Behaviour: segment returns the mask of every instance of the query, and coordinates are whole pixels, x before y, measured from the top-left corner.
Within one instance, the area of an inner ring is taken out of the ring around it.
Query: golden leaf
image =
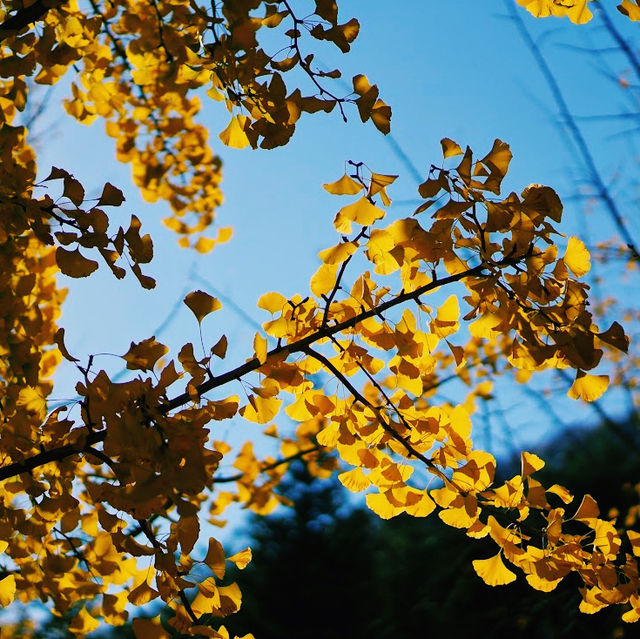
[[[270,292],[262,295],[258,301],[257,306],[273,314],[283,312],[283,311],[287,305],[287,298],[281,294],[276,292]]]
[[[452,157],[463,154],[462,148],[454,141],[450,139],[445,137],[440,142],[443,152],[443,156],[446,160],[446,158]]]
[[[265,364],[267,357],[267,339],[258,333],[256,333],[254,339],[253,345],[256,358],[259,360],[260,364]]]
[[[11,604],[15,598],[16,586],[15,575],[9,575],[0,580],[0,606],[5,608]]]
[[[358,193],[364,189],[364,185],[356,181],[345,173],[340,179],[332,183],[323,184],[323,188],[332,194],[341,195],[353,195]]]
[[[227,558],[227,560],[233,562],[238,568],[242,570],[249,564],[252,559],[252,553],[250,547],[245,549]]]
[[[576,378],[568,392],[568,396],[573,399],[582,399],[583,401],[592,402],[597,400],[602,396],[609,386],[609,377],[606,375],[593,375],[578,371]]]
[[[249,140],[245,132],[248,121],[248,117],[241,115],[233,116],[229,124],[219,135],[220,140],[227,146],[240,149],[244,148],[250,144]]]
[[[566,251],[566,252],[562,259],[566,265],[576,277],[580,277],[588,273],[591,267],[590,260],[590,254],[583,242],[575,237],[570,237]]]
[[[623,14],[633,21],[640,21],[640,7],[637,2],[630,0],[623,0],[621,4],[617,6],[617,9]]]
[[[364,473],[363,474],[362,468],[357,467],[349,471],[341,473],[338,477],[339,480],[345,487],[354,492],[359,492],[366,489],[370,485],[370,481]]]
[[[544,467],[545,463],[541,458],[534,454],[524,451],[521,454],[521,475],[523,479],[529,477],[532,473],[537,471]]]
[[[377,220],[385,216],[385,211],[372,204],[365,195],[354,203],[342,208],[337,214],[334,220],[334,225],[339,232],[346,233],[351,233],[351,222],[355,222],[363,226],[368,226],[372,224]]]
[[[478,575],[487,584],[491,586],[505,585],[516,580],[516,574],[509,570],[502,560],[500,551],[498,554],[488,559],[482,560],[474,560],[472,563],[474,569]]]
[[[311,290],[315,296],[320,297],[328,294],[332,290],[335,285],[338,266],[337,264],[322,264],[317,271],[311,278],[310,286]]]
[[[194,314],[198,322],[201,323],[202,319],[212,312],[219,310],[222,306],[218,299],[201,290],[197,290],[188,294],[184,299],[184,302]]]

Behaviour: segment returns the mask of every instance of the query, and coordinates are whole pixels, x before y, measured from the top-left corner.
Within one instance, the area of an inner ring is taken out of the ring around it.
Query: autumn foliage
[[[366,504],[381,517],[434,515],[473,538],[491,537],[496,554],[472,562],[477,573],[489,586],[508,584],[520,570],[534,589],[550,591],[571,572],[581,577],[584,613],[620,603],[625,622],[640,618],[640,534],[602,516],[594,500],[534,479],[544,461],[523,451],[521,473],[500,485],[494,484],[495,458],[472,444],[473,399],[490,393],[492,374],[511,374],[524,383],[535,370],[573,370],[572,399],[594,401],[607,390],[609,376],[594,372],[602,359],[627,350],[629,342],[620,323],[602,326],[588,308],[590,254],[576,236],[557,248],[563,206],[553,188],[531,183],[518,194],[500,192],[512,156],[507,143],[499,140],[478,155],[444,137],[442,161],[433,166],[418,190],[423,202],[406,218],[390,215],[393,176],[369,171],[359,164],[323,188],[336,196],[336,243],[319,253],[321,266],[311,278],[309,291],[291,298],[269,291],[257,301],[265,321],[242,365],[217,373],[228,341],[223,334],[202,357],[190,342],[174,355],[153,337],[131,345],[123,360],[132,375],[122,383],[68,351],[58,319],[66,292],[57,286],[56,272],[81,279],[104,267],[121,279],[129,272],[147,289],[155,283],[143,270],[153,257],[153,242],[136,216],[120,228],[111,224],[108,212],[125,201],[121,190],[106,182],[98,199],[86,199],[84,187],[64,168],[52,167],[46,179],[36,182],[36,156],[15,116],[26,107],[34,83],[48,85],[69,77],[68,114],[86,125],[100,118],[114,141],[118,160],[130,164],[134,181],[148,201],[164,200],[172,213],[165,221],[182,245],[203,253],[230,239],[229,228],[208,236],[220,198],[221,164],[198,117],[202,98],[217,101],[229,111],[229,124],[218,136],[225,145],[268,149],[287,143],[301,115],[321,111],[355,115],[387,134],[392,113],[365,75],[355,75],[349,95],[339,93],[338,70],[324,71],[314,62],[315,46],[324,41],[347,54],[360,26],[355,18],[343,20],[333,0],[317,0],[304,10],[285,0],[248,0],[201,4],[179,0],[2,2],[0,78],[0,207],[0,298],[3,304],[0,337],[0,480],[0,548],[3,554],[0,605],[42,599],[61,615],[83,601],[70,626],[78,636],[128,619],[127,607],[161,599],[176,612],[170,624],[183,634],[228,637],[221,618],[241,607],[240,586],[221,584],[228,561],[242,568],[252,559],[249,549],[226,558],[220,542],[200,532],[234,501],[265,515],[284,499],[275,490],[292,460],[304,457],[311,472],[323,477],[338,469],[343,486],[366,495]],[[249,441],[238,452],[209,436],[212,423],[239,417],[264,426],[268,435],[280,437],[273,423],[282,412],[298,424],[295,437],[282,437],[280,456],[258,459]],[[62,357],[76,365],[78,404],[48,409],[53,374]],[[591,18],[587,0],[517,0],[536,16],[565,16],[580,24]],[[435,404],[432,391],[449,375],[457,375],[471,389],[464,404]],[[193,291],[184,300],[199,325],[222,304],[206,291]],[[135,619],[133,628],[139,638],[168,636],[158,620]],[[313,383],[318,370],[339,382],[334,393]],[[640,4],[625,0],[619,10],[633,20],[640,20]],[[242,378],[249,387],[248,400],[230,393],[229,384]],[[264,32],[282,43],[273,56],[262,44]],[[218,471],[222,457],[233,458],[234,476]]]

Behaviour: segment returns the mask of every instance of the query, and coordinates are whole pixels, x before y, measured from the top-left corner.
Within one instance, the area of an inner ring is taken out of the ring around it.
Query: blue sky
[[[567,204],[562,232],[589,238],[612,235],[611,225],[597,210],[588,218],[583,201],[573,199],[581,184],[575,179],[584,173],[581,162],[564,137],[550,92],[502,2],[411,0],[393,4],[381,0],[347,1],[340,2],[341,18],[359,17],[362,30],[349,56],[336,55],[328,50],[317,57],[329,66],[340,66],[347,80],[356,73],[364,73],[379,86],[381,97],[393,107],[392,141],[381,135],[370,123],[361,124],[355,109],[348,111],[349,122],[344,124],[337,113],[304,117],[288,146],[271,151],[225,149],[216,136],[228,123],[228,115],[220,103],[207,104],[201,118],[211,130],[211,142],[224,161],[224,203],[217,213],[217,224],[234,227],[234,238],[205,257],[178,248],[175,237],[159,223],[166,212],[162,204],[144,204],[131,181],[129,167],[117,163],[112,143],[99,121],[88,128],[54,114],[64,90],[54,93],[46,121],[54,121],[53,134],[40,145],[39,164],[43,177],[53,165],[65,167],[83,182],[88,192],[98,193],[106,180],[123,189],[127,200],[117,213],[125,224],[131,212],[139,216],[155,241],[156,257],[146,271],[159,281],[155,291],[142,291],[132,276],[118,282],[105,270],[81,282],[61,278],[70,291],[61,320],[70,352],[84,359],[91,353],[125,354],[132,340],[138,341],[154,334],[176,352],[185,341],[199,342],[196,321],[180,301],[187,291],[201,288],[221,297],[225,308],[204,321],[204,344],[212,345],[223,332],[230,340],[229,367],[251,355],[255,322],[269,319],[255,304],[261,294],[268,291],[307,295],[309,279],[319,264],[318,251],[335,243],[333,216],[345,202],[325,192],[320,186],[341,176],[346,160],[363,161],[376,172],[401,174],[389,193],[399,204],[391,210],[402,216],[410,213],[418,190],[413,168],[425,177],[431,164],[441,162],[440,138],[447,136],[483,155],[498,137],[510,143],[514,158],[504,188],[518,191],[534,181],[555,187]],[[543,49],[574,114],[581,116],[619,112],[631,103],[634,94],[606,76],[603,60],[620,72],[629,64],[612,54],[597,58],[579,49],[612,46],[598,22],[579,28],[564,20],[534,20],[519,7],[521,15]],[[627,124],[580,120],[606,179],[619,175],[620,202],[635,207],[637,194],[626,181],[636,164],[633,135],[611,135],[623,131]],[[553,423],[528,409],[521,389],[506,385],[500,400],[517,445],[531,445],[554,432]],[[71,398],[77,377],[74,368],[65,364],[59,371],[54,398]],[[121,368],[120,360],[106,355],[96,358],[96,365],[113,372]],[[590,411],[566,400],[576,420],[589,421]],[[616,282],[612,290],[622,296],[634,296],[632,285]],[[622,405],[614,392],[606,407],[614,414],[622,414]],[[635,25],[616,15],[616,23],[626,34],[635,34]],[[507,450],[498,426],[488,441]],[[233,426],[243,438],[251,427],[240,421]],[[399,147],[409,160],[411,166],[396,152]]]

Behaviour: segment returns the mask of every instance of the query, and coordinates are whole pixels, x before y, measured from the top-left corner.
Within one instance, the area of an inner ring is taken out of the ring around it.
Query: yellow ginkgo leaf
[[[389,185],[393,183],[398,177],[398,175],[387,175],[383,174],[371,173],[371,179],[368,194],[371,197],[375,195],[384,189]]]
[[[282,312],[287,304],[287,298],[281,294],[276,292],[270,292],[262,295],[258,301],[257,306],[273,314]]]
[[[606,375],[594,375],[586,374],[581,371],[578,371],[576,378],[568,392],[568,396],[573,399],[581,399],[584,401],[591,402],[595,401],[601,397],[607,389],[609,384],[609,377]]]
[[[399,514],[403,511],[403,507],[397,507],[390,502],[385,494],[381,493],[373,493],[366,495],[366,503],[368,507],[380,517],[383,519],[389,519]]]
[[[250,144],[249,140],[245,132],[245,128],[247,120],[247,116],[237,115],[231,118],[231,122],[229,124],[219,135],[220,140],[227,146],[240,149],[244,148]]]
[[[342,473],[338,476],[339,481],[347,488],[353,492],[358,492],[364,490],[370,485],[370,481],[361,468],[357,467],[349,471]]]
[[[334,225],[339,232],[346,233],[351,233],[351,222],[355,222],[364,226],[368,226],[385,215],[385,212],[371,203],[368,198],[364,196],[354,203],[342,208],[337,214],[334,220]]]
[[[541,577],[534,573],[533,573],[526,576],[526,579],[530,586],[539,591],[544,592],[549,592],[555,589],[562,579],[549,580]]]
[[[516,580],[516,574],[509,570],[502,560],[500,551],[498,554],[488,559],[480,560],[474,560],[472,563],[474,569],[478,575],[487,584],[491,586],[505,585]]]
[[[198,323],[201,323],[202,319],[210,313],[220,309],[222,306],[220,302],[216,298],[201,290],[197,290],[188,294],[184,299],[184,302],[195,315]]]
[[[318,255],[325,264],[340,264],[349,258],[357,250],[358,246],[355,242],[345,242],[320,252]]]
[[[630,20],[635,21],[640,21],[640,6],[635,2],[631,0],[623,0],[621,4],[617,8],[620,12],[627,16]]]
[[[523,479],[531,475],[532,473],[537,471],[544,467],[545,463],[541,458],[534,454],[522,450],[521,457],[521,466],[522,468],[521,475]]]
[[[251,395],[249,398],[250,403],[240,409],[240,414],[246,419],[255,423],[264,424],[272,420],[277,414],[283,401],[274,397],[263,398],[257,395]]]
[[[26,386],[20,390],[18,398],[17,405],[21,407],[28,412],[39,415],[43,417],[46,412],[46,401],[40,389]]]
[[[100,625],[97,619],[96,619],[83,607],[73,619],[69,625],[69,630],[74,633],[81,635],[87,634],[97,629]]]
[[[251,562],[252,558],[252,553],[250,547],[243,550],[229,557],[228,556],[228,561],[233,562],[239,569],[243,569]]]
[[[323,184],[323,188],[332,194],[341,195],[353,195],[358,193],[364,189],[364,185],[356,181],[345,173],[340,179],[332,183]]]
[[[563,261],[576,277],[580,277],[588,273],[591,267],[589,252],[583,242],[577,238],[573,237],[570,237],[565,255],[564,254]]]
[[[317,271],[311,278],[310,287],[314,295],[321,297],[328,294],[333,288],[335,286],[338,266],[337,264],[322,264]]]
[[[255,334],[255,335],[253,344],[256,358],[259,360],[260,364],[264,364],[267,358],[267,339],[258,333]]]
[[[10,575],[0,580],[0,607],[6,607],[13,602],[15,596],[16,588],[15,575]]]
[[[442,147],[443,153],[443,157],[446,158],[452,157],[463,154],[461,147],[454,141],[448,138],[443,138],[440,143]]]

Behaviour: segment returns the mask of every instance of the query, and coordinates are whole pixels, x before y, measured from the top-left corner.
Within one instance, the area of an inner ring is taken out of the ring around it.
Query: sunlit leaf
[[[338,195],[352,195],[358,193],[364,189],[364,185],[356,181],[345,173],[340,179],[332,183],[323,184],[323,188],[330,193]]]
[[[445,159],[451,157],[463,154],[462,148],[458,144],[452,140],[445,137],[440,142],[443,152],[443,156]]]
[[[14,575],[9,575],[0,580],[0,607],[6,608],[14,599],[16,591],[16,583]]]
[[[581,399],[584,401],[591,402],[595,401],[601,397],[607,389],[609,385],[609,379],[608,375],[594,375],[588,374],[578,371],[576,378],[568,392],[568,396],[573,399]]]
[[[245,131],[245,127],[247,124],[247,120],[246,116],[241,115],[233,116],[229,124],[219,135],[220,140],[227,146],[240,149],[249,146],[250,142]]]
[[[591,267],[590,260],[590,255],[583,242],[575,237],[570,237],[565,255],[563,257],[563,261],[576,277],[580,277],[588,273]]]
[[[509,570],[502,560],[500,552],[498,554],[488,559],[482,560],[474,560],[472,563],[474,569],[478,575],[487,584],[491,586],[505,585],[516,580],[516,574]]]

